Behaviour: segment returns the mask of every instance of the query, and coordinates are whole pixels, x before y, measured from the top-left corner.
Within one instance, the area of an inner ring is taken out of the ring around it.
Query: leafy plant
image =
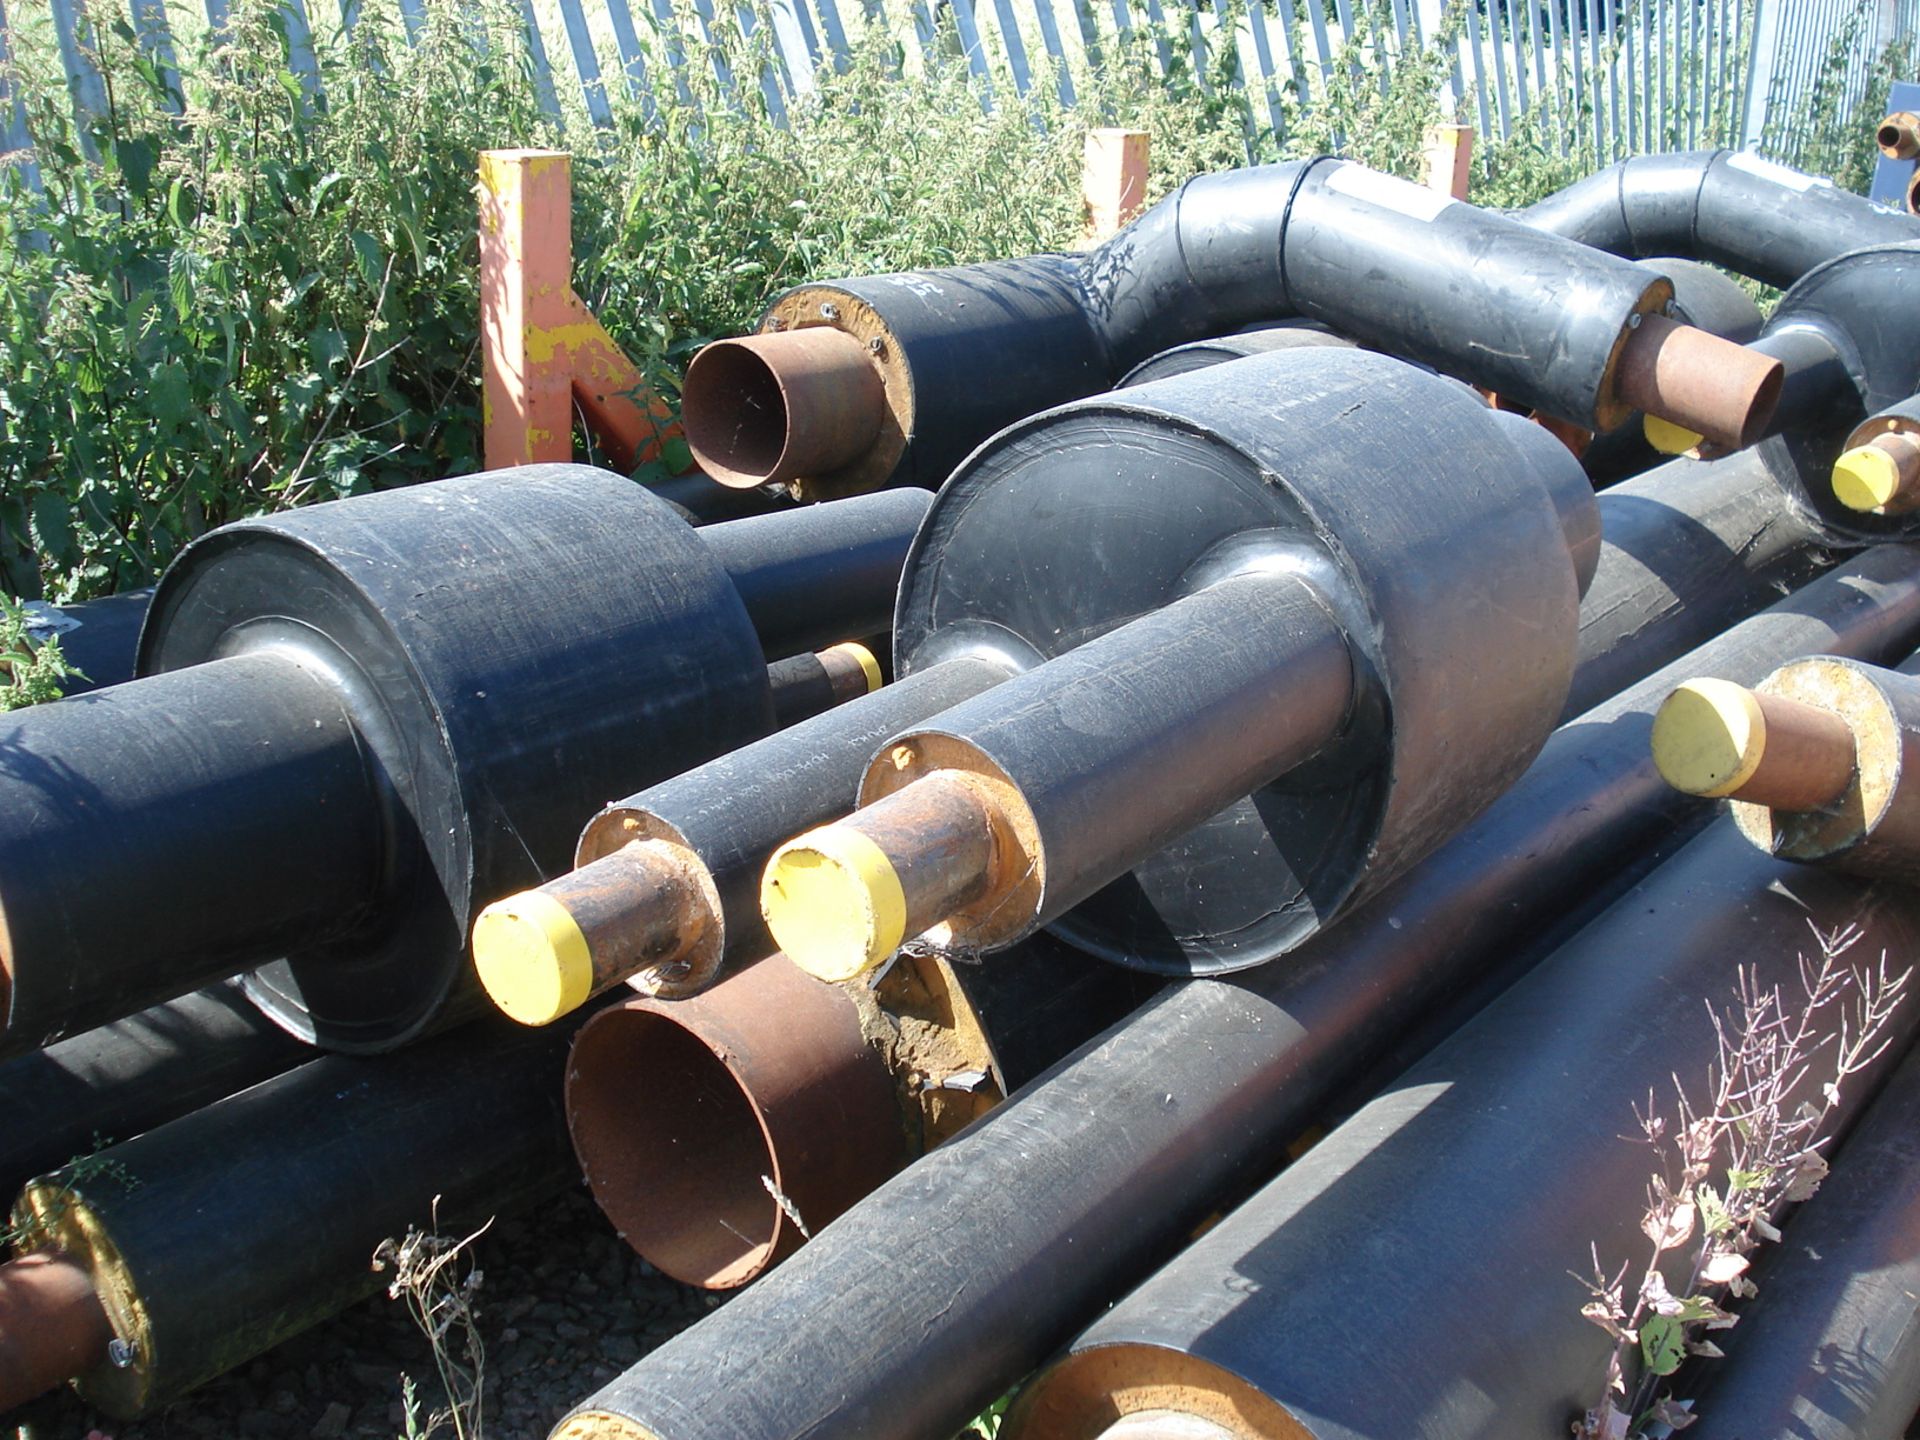
[[[16,601],[0,593],[0,712],[15,709],[61,697],[66,678],[87,678],[65,661],[57,634],[33,637],[33,616]]]
[[[1670,1123],[1650,1093],[1645,1111],[1635,1110],[1643,1138],[1659,1157],[1640,1226],[1651,1248],[1637,1270],[1630,1259],[1610,1274],[1595,1249],[1592,1276],[1576,1276],[1591,1294],[1581,1313],[1613,1338],[1600,1398],[1572,1428],[1579,1440],[1620,1440],[1693,1424],[1692,1401],[1674,1397],[1670,1382],[1690,1357],[1715,1358],[1721,1354],[1708,1333],[1733,1327],[1740,1318],[1721,1303],[1757,1294],[1748,1258],[1762,1242],[1781,1239],[1776,1223],[1784,1207],[1810,1198],[1828,1171],[1823,1152],[1842,1090],[1886,1051],[1890,1018],[1905,997],[1910,970],[1890,977],[1884,954],[1874,968],[1840,963],[1861,936],[1854,927],[1831,935],[1815,929],[1819,960],[1800,960],[1801,996],[1792,1004],[1779,988],[1762,987],[1753,969],[1740,969],[1736,1002],[1727,1012],[1711,1011],[1717,1043],[1704,1105],[1695,1105],[1676,1079],[1676,1108]]]

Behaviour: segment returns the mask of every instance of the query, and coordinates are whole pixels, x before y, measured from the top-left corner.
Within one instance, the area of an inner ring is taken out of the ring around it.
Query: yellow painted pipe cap
[[[1836,498],[1849,509],[1859,512],[1868,512],[1883,508],[1894,498],[1900,487],[1900,468],[1891,455],[1873,445],[1865,445],[1846,451],[1835,463],[1832,474],[1832,487]]]
[[[537,1026],[550,1024],[585,1004],[592,994],[593,971],[589,944],[574,917],[559,901],[539,890],[531,890],[485,907],[475,923],[472,944],[477,973],[490,998],[506,1015],[523,1024]]]
[[[1651,414],[1645,414],[1642,421],[1642,430],[1647,441],[1658,453],[1675,456],[1686,454],[1701,444],[1704,438],[1701,434]]]
[[[836,982],[852,980],[881,964],[905,941],[906,908],[903,887],[889,858],[867,836],[849,826],[832,825],[791,840],[773,855],[762,878],[761,911],[776,942],[796,965],[819,979]]]
[[[1733,682],[1706,678],[1686,682],[1669,695],[1655,715],[1650,742],[1656,768],[1669,785],[1683,792],[1706,797],[1723,797],[1741,789],[1757,770],[1765,751],[1766,725],[1759,703],[1751,691]]]

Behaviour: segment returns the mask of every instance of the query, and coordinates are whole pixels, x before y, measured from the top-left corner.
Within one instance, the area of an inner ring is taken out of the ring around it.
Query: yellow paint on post
[[[1681,684],[1663,703],[1654,720],[1650,741],[1656,768],[1669,785],[1685,793],[1708,797],[1722,797],[1742,789],[1760,766],[1766,747],[1766,722],[1758,700],[1748,688],[1724,680],[1701,678]]]
[[[776,942],[794,963],[819,979],[836,982],[852,980],[883,963],[905,941],[906,907],[903,885],[889,858],[874,842],[855,828],[826,826],[791,841],[773,855],[764,874],[761,898],[763,915]]]
[[[570,912],[554,898],[536,889],[487,906],[476,920],[472,942],[476,970],[487,993],[501,1011],[522,1024],[537,1026],[550,1024],[585,1004],[592,994],[593,970],[588,941]]]

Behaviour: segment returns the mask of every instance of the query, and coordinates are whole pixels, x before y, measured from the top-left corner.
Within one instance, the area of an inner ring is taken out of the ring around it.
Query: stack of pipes
[[[768,513],[694,528],[684,510],[582,466],[527,467],[230,526],[189,547],[154,595],[129,681],[8,718],[0,832],[9,1181],[24,1246],[0,1274],[0,1409],[68,1378],[110,1415],[145,1413],[367,1293],[371,1249],[410,1224],[461,1223],[534,1203],[579,1177],[641,1255],[688,1284],[751,1289],[584,1402],[555,1435],[683,1440],[948,1433],[1027,1375],[1012,1435],[1492,1435],[1564,1424],[1605,1340],[1552,1278],[1636,1223],[1645,1167],[1607,1147],[1650,1080],[1695,1063],[1736,955],[1766,981],[1793,973],[1808,917],[1894,950],[1913,938],[1903,740],[1920,705],[1887,671],[1920,645],[1920,330],[1920,224],[1746,155],[1712,152],[1624,162],[1517,216],[1497,215],[1328,157],[1196,178],[1093,253],[801,285],[689,368],[684,421],[701,467]],[[47,1116],[57,1103],[122,1140],[91,1166]],[[1723,269],[1787,291],[1765,320]],[[1325,1140],[1283,1168],[1292,1141],[1346,1114]],[[1836,1110],[1851,1122],[1878,1070]]]

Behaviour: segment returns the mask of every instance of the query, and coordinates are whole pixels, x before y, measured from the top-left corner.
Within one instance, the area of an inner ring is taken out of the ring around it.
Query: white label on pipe
[[[1333,168],[1325,183],[1327,187],[1355,199],[1425,222],[1430,222],[1455,203],[1451,196],[1351,162],[1343,162]]]
[[[1832,186],[1831,180],[1805,174],[1749,151],[1740,151],[1728,159],[1728,166],[1789,189],[1802,193],[1818,186]]]

